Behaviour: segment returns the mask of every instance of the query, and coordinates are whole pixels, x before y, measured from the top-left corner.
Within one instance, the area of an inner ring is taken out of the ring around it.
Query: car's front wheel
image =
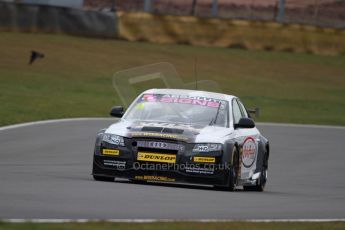
[[[228,173],[229,173],[227,177],[228,179],[228,186],[214,186],[216,189],[224,191],[235,191],[237,183],[238,174],[239,168],[239,154],[238,150],[236,146],[234,146],[232,151],[232,155],[231,166]]]
[[[93,175],[94,180],[99,181],[104,181],[113,182],[115,179],[115,177],[109,177],[101,176]]]
[[[246,191],[257,191],[261,192],[265,190],[265,188],[268,176],[268,158],[267,154],[265,154],[263,164],[261,171],[261,173],[260,178],[255,186],[243,186],[243,189]]]
[[[235,191],[237,182],[239,167],[239,154],[238,150],[236,146],[233,147],[232,156],[232,160],[230,169],[229,174],[229,185],[228,190],[233,191]]]

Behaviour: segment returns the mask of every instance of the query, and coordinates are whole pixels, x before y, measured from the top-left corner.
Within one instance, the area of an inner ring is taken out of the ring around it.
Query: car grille
[[[185,147],[183,143],[175,141],[158,140],[154,139],[148,139],[142,140],[144,139],[138,139],[140,140],[136,140],[136,146],[138,147],[138,151],[145,151],[161,153],[167,153],[176,154],[180,151],[184,151]]]

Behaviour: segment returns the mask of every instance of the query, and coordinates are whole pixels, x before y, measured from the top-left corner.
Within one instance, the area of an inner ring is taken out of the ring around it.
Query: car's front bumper
[[[117,147],[119,154],[115,156],[111,156],[102,154],[102,148],[114,149],[114,146],[103,146],[101,147],[96,147],[94,157],[92,174],[96,176],[101,176],[123,178],[134,180],[156,181],[169,182],[189,183],[198,184],[223,186],[227,186],[229,171],[226,165],[222,164],[222,153],[211,155],[215,158],[215,162],[211,163],[201,162],[203,163],[193,162],[193,158],[196,154],[188,153],[176,153],[176,163],[166,163],[143,161],[138,160],[138,151],[131,150],[127,147]]]

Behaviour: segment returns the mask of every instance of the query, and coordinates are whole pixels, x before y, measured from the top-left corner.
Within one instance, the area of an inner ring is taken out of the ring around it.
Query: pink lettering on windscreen
[[[143,100],[145,101],[152,102],[156,102],[157,101],[155,95],[150,94],[146,94],[144,95],[143,96]]]
[[[217,108],[220,106],[220,102],[207,100],[201,99],[188,98],[168,97],[169,96],[159,97],[158,95],[150,94],[145,94],[144,96],[143,94],[142,100],[149,102],[155,102],[170,103],[174,103],[187,104],[205,106]]]

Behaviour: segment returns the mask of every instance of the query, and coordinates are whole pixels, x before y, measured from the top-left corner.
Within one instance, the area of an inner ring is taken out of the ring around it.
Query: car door
[[[260,134],[256,127],[252,128],[240,128],[234,129],[235,134],[235,138],[240,148],[240,157],[241,161],[240,168],[240,179],[249,179],[253,174],[256,168],[256,161],[258,153],[258,148],[259,136]],[[232,107],[233,125],[237,124],[241,118],[249,118],[248,114],[245,108],[241,102],[235,97],[232,101]]]

